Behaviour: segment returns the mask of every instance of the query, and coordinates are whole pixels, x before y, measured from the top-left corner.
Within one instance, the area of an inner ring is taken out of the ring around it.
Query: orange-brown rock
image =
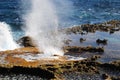
[[[43,52],[38,49],[39,48],[33,47],[26,47],[22,48],[19,48],[14,50],[10,50],[2,51],[1,50],[0,55],[3,54],[19,54],[30,53],[34,54],[41,53]]]

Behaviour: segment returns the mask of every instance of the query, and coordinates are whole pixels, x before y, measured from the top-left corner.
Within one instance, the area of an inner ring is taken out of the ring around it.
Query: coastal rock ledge
[[[40,54],[37,48],[33,47],[25,47],[27,48],[22,48],[13,50],[5,51],[0,52],[0,74],[4,74],[2,73],[8,74],[13,73],[18,74],[22,73],[23,74],[27,74],[39,76],[43,78],[49,79],[52,80],[61,80],[62,78],[62,80],[65,78],[60,77],[61,74],[65,72],[70,72],[74,71],[79,73],[82,74],[100,74],[99,68],[104,68],[108,67],[112,69],[115,68],[118,70],[120,70],[120,61],[118,61],[110,63],[101,63],[96,61],[96,60],[101,57],[98,55],[93,56],[90,58],[85,59],[81,60],[70,60],[66,58],[68,57],[62,56],[54,56],[56,57],[60,57],[56,59],[56,58],[50,59],[46,58],[44,59],[30,60],[28,61],[26,60],[22,57],[16,57],[16,55],[20,55],[18,56],[24,55],[29,53],[29,55],[36,56],[34,55]]]

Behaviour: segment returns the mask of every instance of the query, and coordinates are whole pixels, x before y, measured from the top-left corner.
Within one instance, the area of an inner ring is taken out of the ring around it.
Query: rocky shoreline
[[[104,69],[108,69],[109,68],[110,70],[114,70],[114,69],[118,71],[120,71],[120,61],[114,61],[110,63],[101,63],[97,61],[95,61],[101,57],[97,55],[95,56],[93,56],[93,57],[82,60],[65,60],[67,59],[61,60],[62,59],[58,60],[42,60],[42,64],[39,60],[37,64],[36,61],[30,62],[23,63],[25,62],[23,61],[19,58],[18,57],[17,61],[13,61],[15,62],[19,61],[21,64],[22,65],[12,63],[12,62],[7,65],[5,64],[0,64],[0,74],[8,74],[12,73],[17,74],[21,73],[23,74],[27,74],[39,76],[43,78],[57,80],[62,80],[63,78],[59,76],[63,73],[78,72],[76,73],[83,74],[98,74],[102,76],[103,76],[104,79],[106,79],[105,75],[106,76],[107,76],[111,78],[111,80],[118,80],[120,79],[119,76],[110,76],[106,73],[105,73],[101,75],[101,73],[100,68]]]
[[[103,63],[98,60],[101,58],[101,55],[94,54],[92,57],[90,57],[80,60],[69,60],[67,56],[61,56],[55,55],[51,56],[55,58],[51,59],[47,58],[35,59],[29,59],[29,61],[27,61],[24,57],[30,55],[30,57],[34,57],[44,53],[43,52],[37,49],[35,44],[33,43],[31,38],[29,36],[25,36],[20,39],[16,42],[22,46],[22,48],[17,49],[13,50],[3,51],[0,52],[0,74],[12,74],[10,73],[19,74],[27,74],[32,75],[39,76],[42,78],[49,80],[65,80],[65,78],[61,76],[65,73],[71,73],[75,72],[80,74],[78,75],[84,75],[88,74],[92,75],[96,74],[101,76],[101,79],[106,80],[120,80],[120,73],[117,75],[112,75],[107,72],[105,72],[107,69],[112,71],[113,70],[120,72],[120,60],[114,61],[107,63]],[[65,33],[67,33],[67,35],[74,34],[86,35],[86,34],[90,33],[94,33],[97,31],[108,32],[111,34],[115,34],[113,33],[120,30],[120,21],[114,20],[103,23],[97,24],[86,24],[78,26],[75,26],[71,28],[64,29]],[[68,40],[64,42],[67,43],[63,48],[65,55],[78,54],[84,54],[85,52],[96,53],[104,53],[105,50],[104,47],[84,46],[72,46],[68,45],[71,40]],[[98,39],[94,41],[98,44],[108,44],[107,40],[105,39]],[[84,39],[80,38],[80,42],[82,42],[87,41]],[[22,57],[18,57],[18,56],[22,56]]]
[[[109,32],[110,34],[114,34],[113,33],[120,30],[120,21],[116,20],[112,20],[107,22],[96,24],[86,24],[75,26],[74,26],[70,28],[65,29],[65,30],[67,34],[71,34],[71,33],[84,35],[88,33],[95,33],[96,31]]]

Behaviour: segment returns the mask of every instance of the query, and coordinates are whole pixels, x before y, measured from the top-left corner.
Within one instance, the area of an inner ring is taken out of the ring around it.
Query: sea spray
[[[29,36],[33,38],[34,43],[36,43],[39,49],[43,51],[46,56],[57,55],[63,55],[63,52],[61,48],[62,48],[63,44],[62,39],[63,41],[63,35],[59,32],[58,31],[58,18],[56,14],[55,8],[53,2],[54,1],[48,0],[30,0],[31,2],[31,10],[24,16],[26,29],[25,27],[24,30],[27,36]]]
[[[18,48],[18,46],[14,40],[13,39],[11,32],[10,26],[4,22],[0,22],[0,51],[8,50],[12,50],[16,48]]]

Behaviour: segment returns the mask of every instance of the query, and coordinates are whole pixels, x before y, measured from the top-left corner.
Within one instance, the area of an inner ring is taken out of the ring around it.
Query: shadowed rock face
[[[80,43],[84,43],[82,42],[86,41],[86,39],[80,38]]]
[[[47,70],[39,68],[32,68],[18,67],[20,66],[16,67],[16,66],[12,68],[4,68],[0,67],[0,74],[6,74],[4,75],[15,74],[27,74],[41,77],[42,78],[49,79],[47,80],[54,79],[55,78],[55,74],[54,74],[51,72]]]
[[[100,66],[103,68],[109,67],[107,68],[110,69],[115,69],[120,71],[120,60],[116,61],[114,61],[109,63],[105,63],[102,65]]]
[[[25,36],[21,38],[16,42],[22,46],[27,47],[35,47],[36,46],[35,43],[34,44],[32,38],[28,36]]]
[[[96,42],[99,46],[99,44],[107,45],[107,39],[101,40],[102,39],[97,39]]]

